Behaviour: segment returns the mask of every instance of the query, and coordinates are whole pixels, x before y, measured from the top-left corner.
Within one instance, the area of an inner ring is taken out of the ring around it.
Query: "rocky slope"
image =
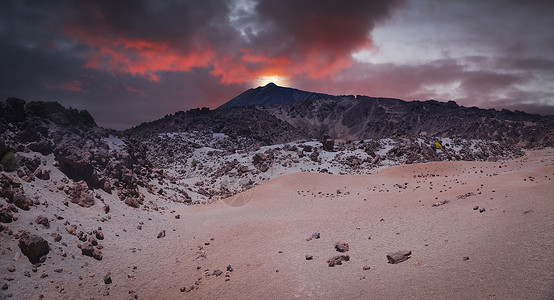
[[[308,131],[313,136],[329,135],[334,138],[343,139],[375,139],[399,136],[407,136],[411,137],[420,136],[491,140],[530,148],[537,147],[554,146],[554,116],[541,116],[517,111],[471,108],[462,107],[451,101],[445,103],[431,100],[425,101],[405,101],[397,99],[347,96],[327,98],[311,99],[290,105],[281,105],[262,108],[280,119],[294,126]]]
[[[149,183],[155,175],[150,164],[146,159],[146,150],[142,144],[127,138],[120,139],[117,132],[98,127],[88,112],[65,108],[54,102],[27,102],[12,98],[0,103],[0,151],[3,171],[14,172],[22,181],[31,182],[37,178],[47,180],[49,176],[41,171],[49,155],[53,156],[54,164],[69,180],[76,182],[75,187],[86,195],[93,189],[101,189],[108,193],[116,193],[121,200],[132,206],[139,207],[144,198],[138,187],[142,187],[153,190]],[[81,204],[89,206],[94,203],[94,199],[88,200]],[[13,200],[8,196],[8,201]],[[75,198],[76,202],[82,201]]]

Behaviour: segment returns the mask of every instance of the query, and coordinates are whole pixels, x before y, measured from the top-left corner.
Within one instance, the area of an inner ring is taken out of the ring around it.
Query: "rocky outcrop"
[[[0,153],[2,160],[2,169],[9,171],[16,170],[19,177],[23,180],[29,182],[36,179],[45,180],[50,180],[50,172],[42,169],[40,159],[18,156],[16,152],[36,151],[43,154],[54,153],[57,167],[68,177],[75,181],[84,181],[89,189],[100,188],[110,193],[115,189],[138,190],[139,186],[147,187],[151,175],[152,167],[146,156],[146,149],[140,142],[127,139],[117,132],[97,127],[96,123],[88,112],[65,108],[56,102],[26,102],[19,99],[11,98],[0,103]],[[89,208],[93,203],[90,198],[71,197],[76,203]],[[17,194],[17,190],[7,190],[2,193],[11,193],[10,200]],[[117,146],[108,142],[109,138],[117,140]],[[9,167],[4,167],[4,162],[10,162]]]

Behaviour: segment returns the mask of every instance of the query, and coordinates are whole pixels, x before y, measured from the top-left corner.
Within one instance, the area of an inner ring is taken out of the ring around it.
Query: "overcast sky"
[[[5,0],[0,2],[0,98],[17,97],[29,100],[52,100],[77,109],[87,109],[101,126],[122,129],[181,110],[206,106],[215,108],[246,90],[274,80],[276,84],[329,94],[357,94],[413,100],[454,100],[465,106],[517,109],[535,113],[554,115],[554,1],[478,0],[455,1],[441,0],[371,1],[283,0],[111,1],[93,1]]]

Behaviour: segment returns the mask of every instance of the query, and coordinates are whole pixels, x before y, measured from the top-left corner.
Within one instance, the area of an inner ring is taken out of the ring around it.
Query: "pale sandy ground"
[[[45,264],[30,279],[22,274],[32,268],[27,258],[13,259],[18,249],[15,241],[4,233],[0,234],[1,285],[9,283],[8,291],[0,291],[0,298],[35,299],[42,293],[46,299],[127,299],[136,294],[141,299],[417,299],[554,299],[554,159],[554,149],[530,151],[526,157],[506,162],[441,162],[391,167],[376,174],[348,176],[302,173],[281,176],[233,198],[213,204],[188,207],[166,202],[167,212],[145,212],[128,208],[113,196],[103,195],[112,207],[109,222],[97,222],[103,215],[100,204],[86,210],[71,204],[68,209],[58,203],[60,194],[44,192],[40,195],[51,203],[48,209],[43,206],[21,214],[20,220],[9,225],[11,229],[28,228],[50,241],[52,249]],[[53,213],[61,215],[85,232],[102,225],[105,236],[102,262],[82,256],[76,246],[78,239],[65,233],[63,221],[54,220]],[[334,243],[338,241],[350,243],[350,261],[329,268],[325,261],[336,254]],[[387,264],[386,253],[410,249],[413,253],[408,261],[395,265]],[[49,215],[52,225],[49,230],[28,224],[39,214]],[[52,232],[63,233],[64,247],[48,236]],[[200,283],[194,291],[181,292],[180,288],[193,285],[200,278]],[[110,271],[114,282],[107,286],[101,278]],[[197,261],[199,246],[203,247],[206,258]],[[58,247],[76,256],[60,257]],[[306,241],[313,232],[319,232],[322,238]],[[209,276],[216,268],[224,271],[222,276]],[[229,264],[233,269],[226,282],[225,269]],[[157,240],[156,235],[163,228],[167,236]],[[6,269],[12,263],[17,271],[10,274]],[[431,205],[444,200],[451,202],[437,207]],[[485,212],[473,211],[474,206],[485,207]],[[140,221],[144,222],[142,231],[136,228]],[[63,273],[52,272],[57,268],[65,268]],[[307,254],[314,256],[310,262],[304,258]],[[475,194],[465,198],[457,197],[467,193]],[[362,270],[364,265],[371,265],[371,270]],[[41,273],[47,273],[49,277],[39,278]],[[41,186],[35,182],[37,193]]]

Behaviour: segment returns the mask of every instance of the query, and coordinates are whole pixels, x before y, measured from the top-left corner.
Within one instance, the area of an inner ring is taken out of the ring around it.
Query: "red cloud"
[[[146,77],[150,81],[158,82],[163,71],[186,72],[194,68],[206,68],[224,84],[249,82],[259,76],[276,75],[295,77],[320,78],[328,77],[353,64],[352,53],[364,48],[372,47],[371,32],[378,23],[388,18],[401,1],[331,0],[267,0],[259,1],[240,24],[231,24],[229,7],[234,6],[233,2],[207,1],[207,5],[194,2],[167,3],[160,5],[140,1],[129,10],[123,3],[85,2],[65,25],[63,34],[90,48],[85,67],[115,73],[123,73]],[[150,26],[147,20],[154,21]]]
[[[215,52],[207,46],[199,51],[181,51],[170,47],[168,42],[152,41],[148,41],[144,39],[137,39],[133,40],[125,37],[109,38],[101,36],[93,31],[89,32],[81,29],[66,29],[66,34],[79,42],[93,48],[93,53],[89,54],[85,67],[93,69],[107,71],[113,73],[125,73],[143,76],[152,81],[158,82],[160,79],[158,72],[167,71],[188,71],[195,67],[207,67],[211,59]]]
[[[70,91],[76,91],[80,92],[84,91],[83,86],[83,84],[79,81],[76,80],[74,81],[65,82],[59,85],[59,89]]]

